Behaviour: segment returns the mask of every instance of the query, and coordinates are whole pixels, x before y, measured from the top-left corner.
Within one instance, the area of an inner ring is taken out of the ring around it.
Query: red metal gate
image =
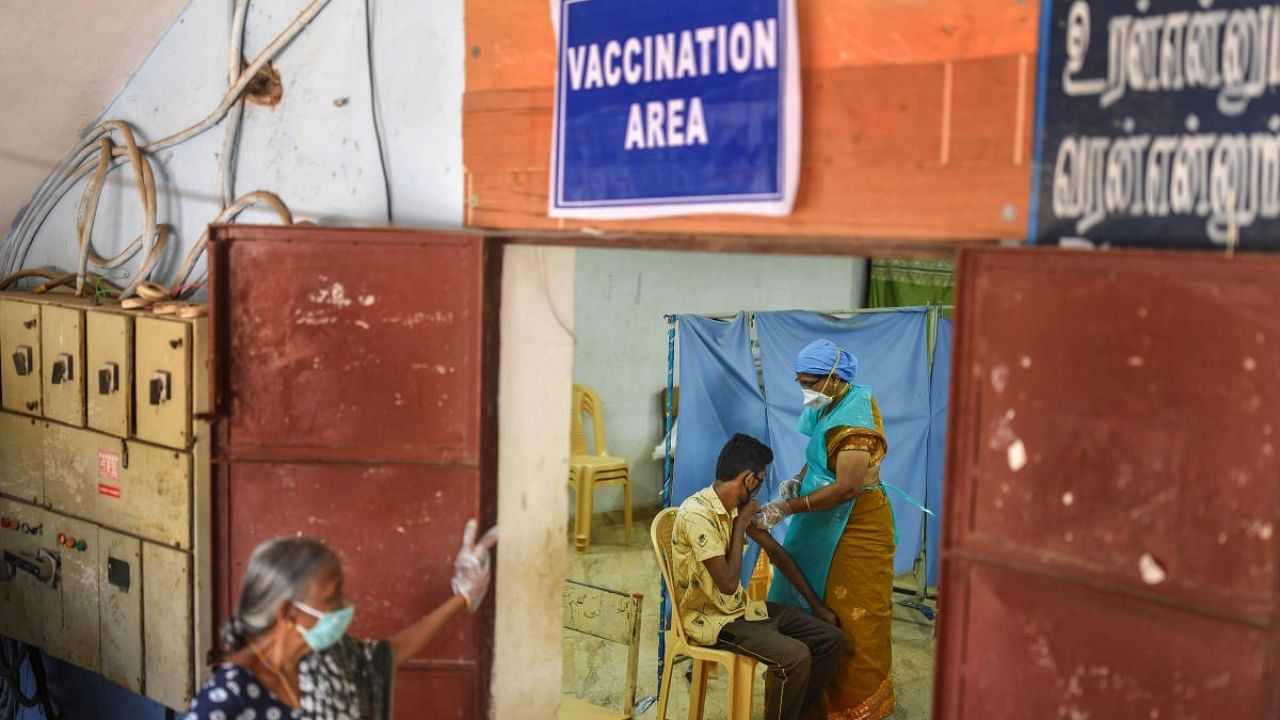
[[[949,442],[948,493],[934,717],[940,720],[990,719],[1148,720],[1280,717],[1277,544],[1280,540],[1280,474],[1275,451],[1280,438],[1280,263],[1275,259],[1162,253],[978,250],[961,253]]]
[[[215,427],[214,464],[215,610],[224,619],[233,605],[246,560],[258,542],[299,532],[324,539],[341,553],[347,573],[347,587],[358,608],[353,635],[385,638],[448,599],[453,559],[466,518],[478,516],[486,527],[496,518],[496,414],[498,249],[478,234],[233,226],[216,229],[210,249]],[[492,602],[479,614],[456,623],[397,677],[396,717],[468,719],[486,716],[492,648]]]

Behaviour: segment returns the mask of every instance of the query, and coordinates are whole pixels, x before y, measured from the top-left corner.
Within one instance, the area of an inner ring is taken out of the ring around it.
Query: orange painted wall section
[[[1026,237],[1031,174],[1039,4],[1032,0],[797,0],[802,62],[803,138],[799,194],[790,218],[717,215],[642,221],[562,221],[546,217],[556,50],[549,3],[542,0],[467,0],[467,89],[463,104],[466,224],[473,227],[511,229],[568,229],[589,225],[606,229],[656,232],[842,236],[879,239],[968,240]]]

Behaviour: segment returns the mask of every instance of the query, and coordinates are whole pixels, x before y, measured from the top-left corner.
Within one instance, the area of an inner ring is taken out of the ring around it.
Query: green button
[[[75,547],[78,551],[85,551],[87,547],[87,543],[83,540],[77,540]]]

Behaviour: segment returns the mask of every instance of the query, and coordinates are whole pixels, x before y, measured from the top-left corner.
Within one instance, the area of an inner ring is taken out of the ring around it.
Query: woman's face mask
[[[802,391],[804,399],[803,403],[805,407],[818,411],[822,410],[832,402],[833,398],[821,392],[808,388],[803,388]]]
[[[315,609],[301,602],[295,601],[293,605],[304,612],[316,618],[317,622],[310,628],[296,627],[312,651],[320,652],[334,645],[343,637],[353,618],[355,609],[353,605],[332,612],[323,612]]]
[[[831,389],[834,372],[834,368],[822,381],[801,382],[803,398],[803,405],[816,411],[820,411],[830,405],[833,400],[832,396],[822,391]]]

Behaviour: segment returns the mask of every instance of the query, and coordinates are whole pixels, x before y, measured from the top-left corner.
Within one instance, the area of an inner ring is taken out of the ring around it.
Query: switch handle
[[[58,556],[43,550],[39,550],[34,558],[21,553],[5,550],[3,554],[3,561],[8,571],[7,576],[11,579],[18,570],[31,574],[43,583],[56,588],[60,569]]]
[[[171,395],[169,383],[169,373],[162,371],[158,371],[152,375],[149,384],[149,401],[151,405],[157,406],[170,399]]]
[[[100,395],[109,395],[115,392],[119,389],[119,371],[117,363],[106,363],[98,372],[98,390]]]
[[[12,355],[12,360],[14,364],[16,374],[20,376],[25,376],[31,373],[33,369],[32,350],[29,346],[19,346]]]

